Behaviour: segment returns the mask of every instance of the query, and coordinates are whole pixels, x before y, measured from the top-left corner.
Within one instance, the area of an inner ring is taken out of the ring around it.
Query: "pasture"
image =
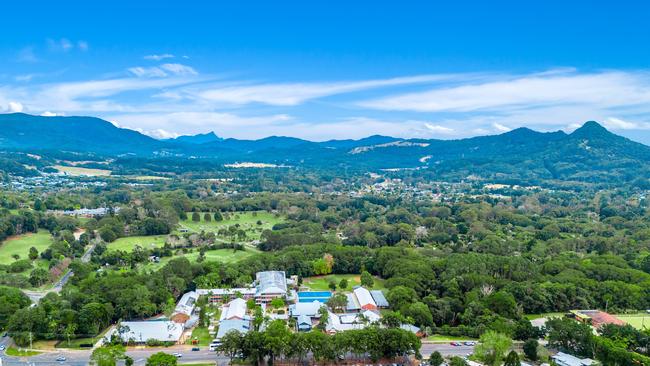
[[[39,230],[38,233],[29,233],[10,237],[0,244],[0,264],[12,264],[15,260],[12,255],[18,255],[20,259],[27,259],[30,247],[34,247],[38,250],[39,254],[48,248],[53,241],[49,232],[45,230]]]

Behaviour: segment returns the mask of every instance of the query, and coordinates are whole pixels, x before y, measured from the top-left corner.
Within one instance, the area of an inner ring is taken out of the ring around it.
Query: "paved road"
[[[0,355],[3,361],[2,366],[15,366],[19,365],[26,366],[30,365],[39,366],[58,366],[62,365],[77,366],[88,365],[91,352],[90,350],[63,350],[59,352],[47,352],[36,356],[19,358],[6,356],[1,350]],[[217,363],[220,365],[227,365],[229,360],[225,356],[217,354],[208,350],[207,347],[201,347],[201,351],[191,351],[191,346],[176,346],[165,348],[129,349],[126,354],[134,359],[136,365],[144,365],[148,357],[155,353],[160,351],[168,353],[178,352],[182,354],[181,362],[186,363]],[[473,346],[452,346],[448,344],[435,343],[423,343],[421,353],[427,358],[432,352],[437,351],[441,353],[445,356],[467,356],[473,352]],[[58,356],[64,356],[67,360],[63,362],[55,361]],[[7,338],[0,338],[0,344],[6,344],[10,340]]]
[[[30,299],[33,303],[38,304],[39,301],[50,292],[54,292],[59,293],[68,281],[74,274],[72,271],[68,271],[50,288],[44,291],[40,291],[22,290]],[[80,259],[82,262],[87,263],[90,261],[92,253],[97,245],[98,241],[93,240],[88,249],[84,253]]]

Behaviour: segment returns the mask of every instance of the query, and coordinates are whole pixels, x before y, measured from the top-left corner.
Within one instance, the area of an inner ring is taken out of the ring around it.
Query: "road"
[[[59,293],[68,281],[74,274],[72,271],[68,271],[50,288],[46,290],[42,291],[22,290],[30,299],[34,304],[38,304],[41,298],[47,295],[48,293],[53,292]],[[82,262],[87,263],[90,261],[92,253],[94,250],[98,242],[97,240],[93,240],[88,248],[84,253],[80,259]]]
[[[25,366],[29,365],[40,366],[53,366],[58,365],[83,366],[88,364],[91,352],[90,350],[60,350],[62,351],[45,352],[36,356],[28,357],[13,357],[7,356],[0,350],[0,357],[3,361],[2,366],[11,366],[18,365]],[[172,353],[179,352],[184,356],[179,360],[183,363],[214,363],[225,366],[229,363],[229,359],[222,355],[209,351],[207,347],[201,347],[200,351],[191,351],[191,346],[182,345],[165,348],[130,348],[126,353],[135,360],[135,365],[144,365],[148,357],[155,353],[160,352]],[[421,353],[427,358],[432,352],[436,351],[440,352],[443,356],[467,356],[473,352],[473,346],[453,346],[449,344],[435,343],[422,343]],[[9,338],[0,338],[0,344],[8,344]],[[67,360],[63,362],[55,361],[60,356],[64,356]]]

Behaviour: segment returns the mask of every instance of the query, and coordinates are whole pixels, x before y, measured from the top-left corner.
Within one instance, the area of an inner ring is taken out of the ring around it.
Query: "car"
[[[198,347],[194,347],[190,350],[193,351],[200,351],[200,348]]]
[[[455,346],[459,346],[462,344],[459,342],[454,341],[449,343],[451,344],[449,345]]]
[[[469,346],[475,346],[476,344],[476,342],[471,341],[468,341],[464,342],[464,345]]]
[[[4,345],[0,345],[0,351],[4,351],[5,350],[5,346]]]
[[[66,361],[66,357],[62,356],[58,356],[56,359],[56,361],[61,362],[62,362]]]
[[[172,355],[178,358],[181,358],[182,356],[182,354],[177,352],[173,352],[175,353],[172,353]]]

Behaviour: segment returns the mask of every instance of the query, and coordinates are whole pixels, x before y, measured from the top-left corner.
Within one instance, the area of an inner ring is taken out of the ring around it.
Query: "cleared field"
[[[329,283],[333,280],[337,285],[337,289],[340,281],[344,278],[348,280],[348,285],[347,289],[351,289],[355,286],[360,285],[360,275],[354,274],[348,274],[344,275],[331,275],[311,277],[305,278],[303,281],[303,285],[313,290],[318,291],[325,291],[330,290]],[[374,277],[374,284],[372,288],[376,290],[384,289],[384,281],[378,277]]]
[[[205,252],[205,262],[211,262],[234,263],[240,261],[253,255],[256,252],[249,250],[241,250],[235,251],[231,249],[218,249]],[[144,267],[148,269],[159,269],[172,259],[181,257],[185,257],[191,262],[195,262],[199,256],[199,251],[195,249],[193,252],[185,254],[175,255],[172,257],[162,257],[159,263],[149,263]]]
[[[111,174],[111,170],[99,169],[86,168],[70,166],[55,165],[54,168],[61,172],[65,173],[72,176],[108,176]]]
[[[634,327],[638,329],[643,329],[645,325],[645,327],[650,329],[650,314],[638,313],[640,314],[628,314],[614,315],[618,318],[624,321]]]
[[[273,214],[265,211],[259,211],[255,212],[237,212],[228,214],[228,218],[221,221],[215,221],[212,213],[212,221],[204,221],[204,213],[200,213],[200,221],[192,221],[192,212],[187,213],[188,218],[180,223],[181,228],[187,229],[192,232],[198,232],[202,231],[218,233],[219,229],[228,229],[228,227],[239,224],[239,229],[245,230],[247,237],[245,241],[257,240],[261,237],[261,233],[265,230],[270,229],[276,224],[284,221],[282,217],[277,217]],[[231,239],[229,235],[219,237]],[[259,220],[262,225],[257,225]]]
[[[137,245],[143,248],[148,249],[155,247],[163,247],[167,236],[165,235],[157,235],[155,236],[136,236],[126,237],[120,238],[111,243],[107,245],[108,250],[122,250],[128,252],[132,251]]]
[[[19,259],[27,259],[30,247],[35,247],[38,251],[40,253],[49,247],[52,242],[52,238],[48,231],[44,230],[39,230],[38,233],[31,233],[10,237],[0,244],[0,264],[12,264],[15,260],[12,256],[15,254],[19,255]]]

